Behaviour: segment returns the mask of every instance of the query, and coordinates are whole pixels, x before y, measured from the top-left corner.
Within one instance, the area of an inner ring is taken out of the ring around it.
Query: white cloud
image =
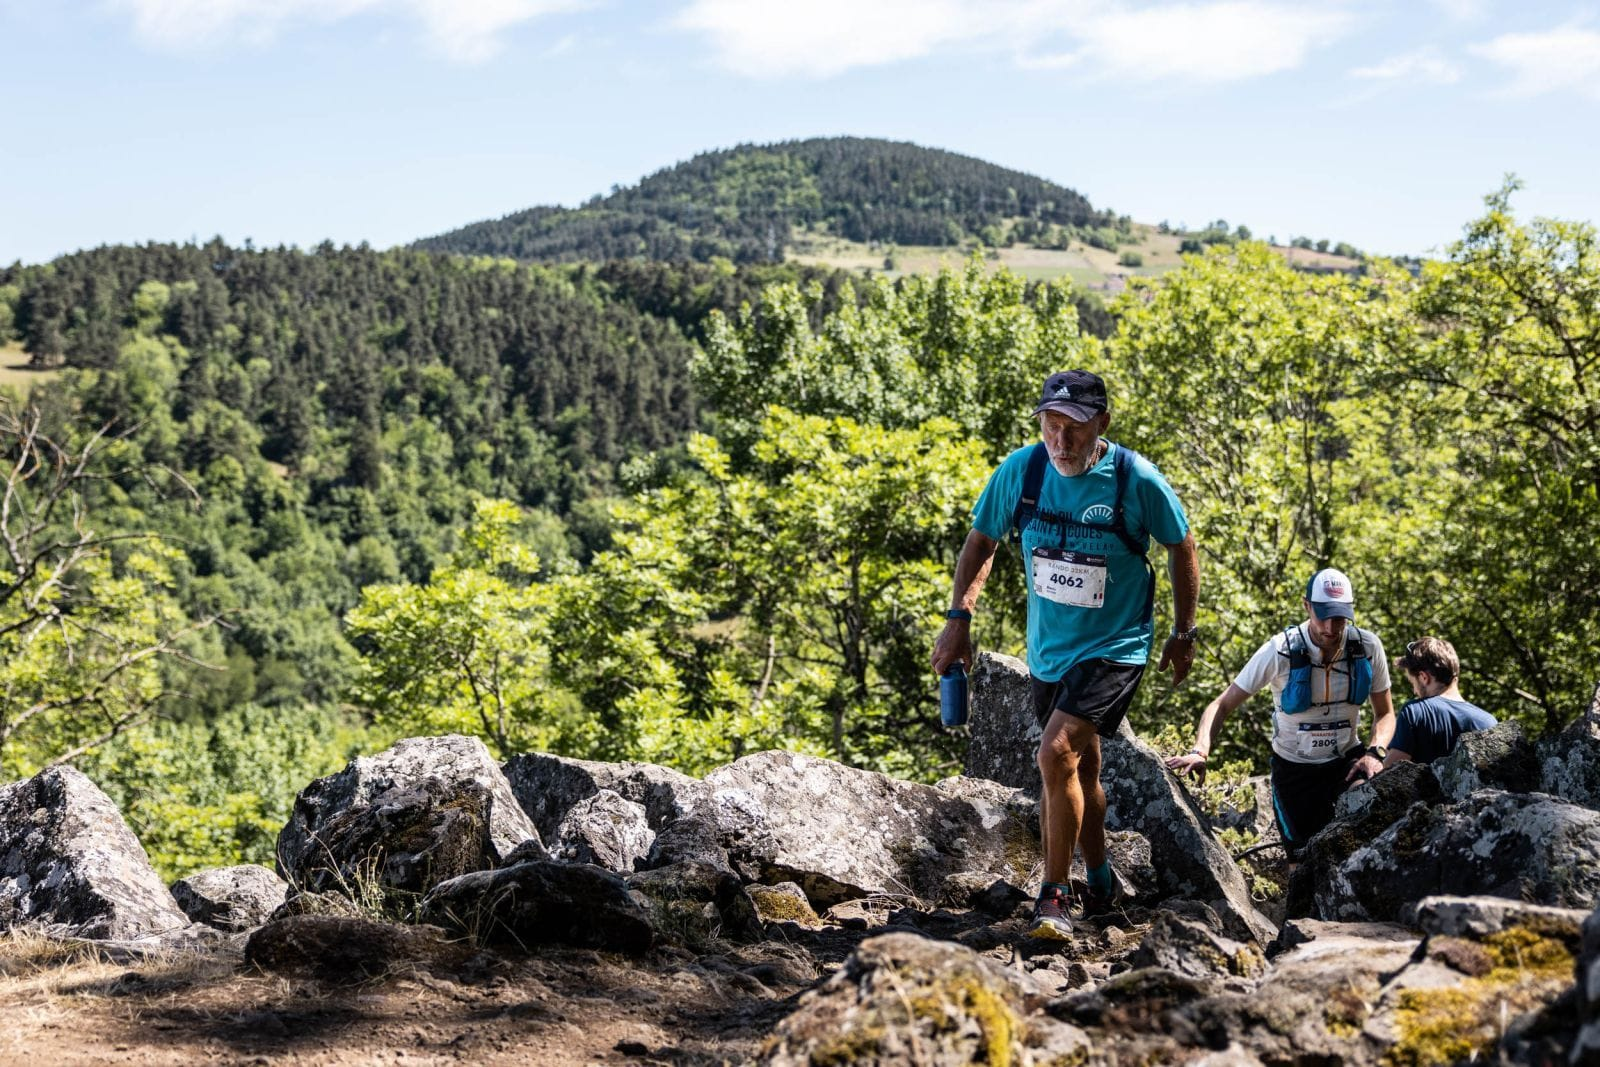
[[[1136,6],[1120,0],[820,0],[805,5],[791,0],[692,0],[676,19],[678,27],[707,34],[721,66],[749,77],[830,76],[855,68],[884,65],[960,48],[1010,52],[1024,68],[1076,66],[1088,72],[1142,81],[1220,82],[1255,77],[1298,67],[1313,48],[1337,38],[1352,22],[1340,11],[1314,10],[1273,0],[1204,0]]]
[[[1138,10],[1116,11],[1087,21],[1081,28],[1085,57],[1098,57],[1099,63],[1116,76],[1148,81],[1172,78],[1200,82],[1221,82],[1262,76],[1299,67],[1313,48],[1333,41],[1349,27],[1351,19],[1343,13],[1247,0],[1229,2],[1159,5]]]
[[[881,65],[919,57],[982,29],[979,6],[964,0],[818,0],[806,4],[789,0],[696,0],[674,20],[681,28],[700,31],[710,36],[722,66],[748,77],[831,76],[855,67]]]
[[[1354,78],[1378,82],[1423,82],[1435,84],[1452,84],[1460,80],[1462,73],[1460,67],[1431,48],[1423,49],[1391,57],[1375,65],[1352,69],[1348,74]]]
[[[1484,44],[1471,47],[1471,51],[1504,69],[1512,77],[1504,90],[1507,95],[1527,97],[1557,91],[1574,91],[1600,101],[1600,33],[1570,26],[1540,33],[1504,34]]]
[[[268,42],[293,24],[333,23],[365,12],[415,20],[430,46],[453,60],[466,63],[480,62],[498,52],[502,31],[550,13],[586,6],[584,0],[106,0],[110,9],[131,14],[138,37],[150,44],[179,51],[238,40],[257,44]]]
[[[1491,4],[1489,0],[1429,0],[1430,5],[1453,21],[1463,23],[1479,22],[1488,16]]]

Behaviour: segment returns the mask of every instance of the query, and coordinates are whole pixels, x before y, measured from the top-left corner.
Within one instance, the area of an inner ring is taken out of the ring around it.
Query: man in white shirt
[[[1186,754],[1167,760],[1169,769],[1204,780],[1207,758],[1228,716],[1264,685],[1272,688],[1274,706],[1271,765],[1274,813],[1292,859],[1310,838],[1331,821],[1334,801],[1350,785],[1379,773],[1396,726],[1388,662],[1377,634],[1354,626],[1353,587],[1342,571],[1322,569],[1308,582],[1303,604],[1307,620],[1269,639],[1257,651],[1232,683],[1205,708],[1198,726],[1195,746]],[[1361,706],[1370,698],[1373,711],[1371,744],[1364,747],[1360,739]]]

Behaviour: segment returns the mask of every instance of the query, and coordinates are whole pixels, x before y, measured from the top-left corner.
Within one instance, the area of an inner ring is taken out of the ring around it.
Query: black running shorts
[[[1346,790],[1345,779],[1354,763],[1363,756],[1364,748],[1357,746],[1344,756],[1320,763],[1297,763],[1273,754],[1271,761],[1271,778],[1274,812],[1280,833],[1292,854],[1303,848],[1307,841],[1331,821],[1336,798]]]
[[[1086,720],[1094,724],[1100,737],[1111,737],[1115,735],[1140,684],[1145,668],[1144,664],[1118,664],[1105,659],[1093,659],[1078,663],[1057,682],[1047,682],[1031,677],[1031,696],[1036,720],[1043,727],[1053,712],[1060,711]]]

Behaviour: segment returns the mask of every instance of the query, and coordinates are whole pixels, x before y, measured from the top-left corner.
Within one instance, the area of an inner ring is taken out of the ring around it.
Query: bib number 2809
[[[1104,603],[1106,583],[1106,556],[1055,549],[1040,548],[1034,550],[1032,557],[1032,579],[1035,593],[1042,598],[1065,605],[1088,608],[1101,608]]]

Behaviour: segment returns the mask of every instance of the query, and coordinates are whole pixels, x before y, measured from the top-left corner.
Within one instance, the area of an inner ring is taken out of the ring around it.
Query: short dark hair
[[[1456,651],[1449,642],[1441,638],[1427,636],[1411,642],[1407,645],[1405,654],[1396,661],[1403,670],[1414,674],[1426,672],[1439,684],[1448,684],[1458,676],[1460,664]]]

